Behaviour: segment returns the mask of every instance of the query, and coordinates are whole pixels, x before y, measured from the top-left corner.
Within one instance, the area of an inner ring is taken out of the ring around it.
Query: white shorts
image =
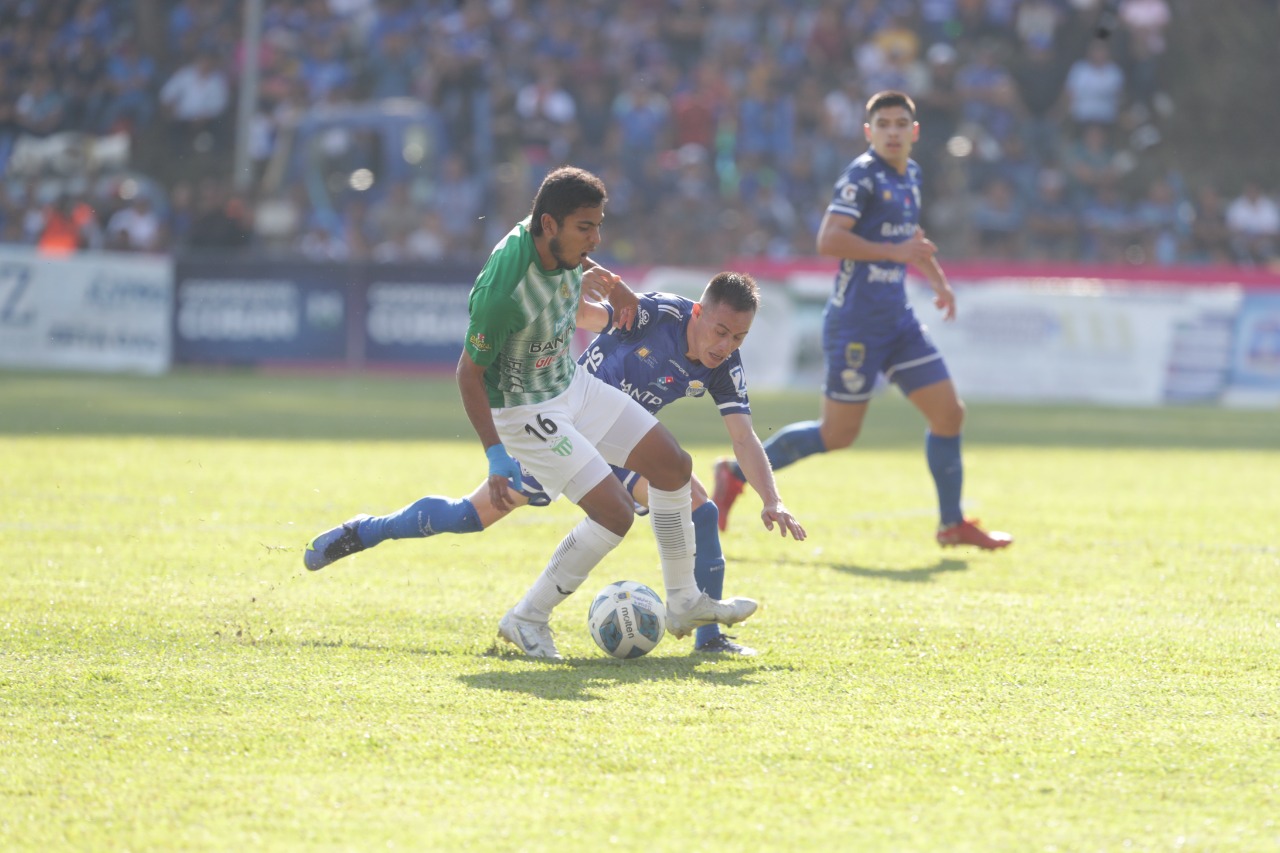
[[[605,478],[613,476],[610,464],[623,467],[637,444],[658,422],[657,418],[624,392],[605,383],[579,368],[565,391],[553,398],[539,403],[491,410],[498,431],[508,452],[522,463],[537,479],[552,500],[562,494],[575,503]]]

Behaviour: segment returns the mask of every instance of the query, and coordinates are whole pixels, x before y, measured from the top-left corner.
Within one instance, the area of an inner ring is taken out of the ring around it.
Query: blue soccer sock
[[[718,511],[714,503],[709,501],[693,511],[692,518],[694,526],[695,550],[694,575],[698,588],[715,599],[722,599],[725,564],[718,531]],[[720,627],[717,623],[696,628],[695,647],[720,635]]]
[[[826,452],[827,448],[821,436],[820,421],[809,421],[790,424],[773,435],[763,446],[772,469],[776,471],[810,455]],[[744,482],[746,478],[737,462],[730,462],[731,471]]]
[[[948,527],[963,520],[961,505],[961,497],[963,481],[963,467],[961,455],[961,439],[959,435],[947,437],[934,435],[931,431],[926,433],[926,457],[930,471],[935,482],[938,498],[941,524]]]
[[[482,526],[475,508],[469,499],[456,499],[429,495],[395,512],[387,515],[365,519],[357,526],[357,533],[365,548],[370,548],[388,539],[424,538],[441,533],[463,534],[481,531]]]

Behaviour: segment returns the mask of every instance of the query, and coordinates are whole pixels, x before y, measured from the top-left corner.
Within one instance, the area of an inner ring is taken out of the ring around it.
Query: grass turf
[[[1280,503],[1280,434],[1275,413],[1192,408],[1151,410],[973,405],[966,431],[966,499],[974,513],[1019,537],[1009,552],[941,551],[931,542],[935,514],[917,414],[894,396],[876,401],[857,447],[780,472],[782,492],[811,535],[799,544],[762,530],[753,494],[743,496],[726,535],[727,593],[759,597],[764,611],[732,634],[763,652],[757,659],[705,659],[671,637],[641,661],[617,662],[597,651],[584,628],[588,594],[569,599],[553,620],[566,664],[534,664],[497,648],[494,628],[578,516],[573,506],[523,510],[490,533],[385,544],[312,575],[301,569],[301,548],[312,535],[358,511],[386,512],[428,493],[464,495],[482,478],[484,461],[447,380],[176,374],[159,379],[0,373],[0,743],[0,849],[733,849],[1275,849],[1280,843],[1280,620],[1275,516]],[[666,418],[705,474],[729,443],[710,406],[681,403]],[[640,523],[583,590],[626,577],[661,586],[652,538]],[[816,393],[753,396],[760,434],[817,412]]]

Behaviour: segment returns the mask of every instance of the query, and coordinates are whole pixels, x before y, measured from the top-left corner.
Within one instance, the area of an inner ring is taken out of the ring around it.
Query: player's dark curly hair
[[[596,175],[577,167],[566,166],[554,170],[544,179],[534,199],[531,211],[530,233],[536,237],[542,235],[541,215],[550,214],[557,223],[562,223],[567,216],[582,207],[600,207],[607,201],[607,194],[603,182]]]
[[[714,276],[706,287],[702,299],[703,304],[723,304],[738,312],[754,312],[758,310],[760,299],[758,284],[750,274],[732,271],[723,271]]]
[[[868,101],[866,105],[866,114],[868,123],[877,111],[891,107],[902,107],[908,110],[914,120],[916,113],[916,107],[914,101],[906,94],[899,91],[887,90],[875,93]]]

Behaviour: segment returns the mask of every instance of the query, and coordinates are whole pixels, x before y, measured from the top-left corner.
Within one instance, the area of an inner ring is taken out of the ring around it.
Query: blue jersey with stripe
[[[850,163],[835,183],[827,212],[855,218],[853,233],[869,241],[887,243],[904,242],[916,232],[920,218],[920,168],[910,159],[904,175],[880,157],[872,148]],[[856,261],[845,259],[840,264],[826,311],[829,320],[855,318],[896,324],[911,313],[905,290],[906,265],[884,261]]]
[[[745,377],[739,351],[735,352],[716,368],[709,368],[688,358],[687,330],[695,301],[668,293],[651,292],[638,295],[639,305],[635,322],[630,330],[610,327],[594,339],[579,358],[579,364],[598,378],[627,393],[652,413],[677,400],[710,396],[722,414],[751,414]]]

